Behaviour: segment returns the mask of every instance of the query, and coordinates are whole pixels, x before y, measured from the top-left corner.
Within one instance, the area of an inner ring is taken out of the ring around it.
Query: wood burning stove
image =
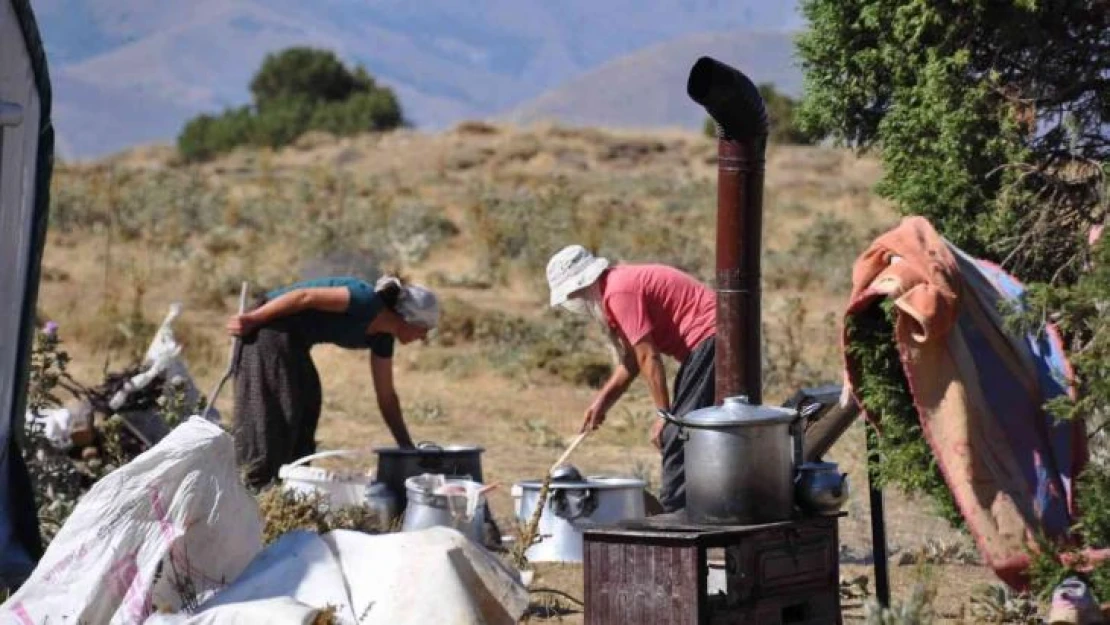
[[[762,525],[730,526],[691,525],[664,515],[584,532],[585,624],[607,625],[620,623],[686,625],[758,624],[763,625],[822,625],[840,622],[838,543],[837,522],[839,515],[819,516]],[[710,589],[709,550],[724,550],[723,588]]]

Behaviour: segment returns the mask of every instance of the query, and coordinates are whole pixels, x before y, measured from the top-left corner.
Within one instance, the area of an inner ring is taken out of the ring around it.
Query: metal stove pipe
[[[709,57],[701,57],[691,69],[687,86],[688,95],[707,110],[718,127],[718,201],[715,287],[717,292],[716,403],[720,404],[726,397],[745,395],[753,405],[762,402],[761,353],[761,308],[760,267],[762,228],[762,201],[768,122],[763,100],[753,82],[740,71]]]

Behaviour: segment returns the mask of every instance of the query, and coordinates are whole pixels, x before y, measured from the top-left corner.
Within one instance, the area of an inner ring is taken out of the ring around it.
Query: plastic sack
[[[166,436],[160,443],[101,480],[84,496],[52,542],[27,582],[0,608],[0,623],[27,625],[42,623],[97,623],[122,625],[141,624],[156,610],[180,611],[184,606],[199,604],[239,575],[261,549],[262,524],[256,502],[239,480],[232,438],[215,424],[194,416]]]
[[[373,535],[338,529],[322,535],[300,530],[285,534],[267,548],[233,584],[200,607],[199,616],[215,609],[284,596],[317,608],[333,607],[335,621],[343,625],[421,625],[432,623],[444,625],[482,623],[495,625],[516,623],[528,606],[528,594],[517,573],[455,529],[435,527],[414,532]]]
[[[34,423],[40,425],[42,429],[42,433],[54,448],[65,451],[72,447],[72,441],[70,433],[72,426],[73,417],[69,408],[63,407],[61,408],[44,408],[35,412],[30,410],[26,412],[25,419],[28,424]]]
[[[163,375],[166,382],[166,392],[176,384],[183,389],[185,403],[191,413],[196,413],[201,394],[181,357],[182,346],[177,343],[173,333],[172,324],[181,315],[182,307],[181,303],[172,303],[167,315],[152,339],[141,365],[142,371],[128,380],[124,387],[111,398],[109,405],[114,409],[118,410],[124,406],[130,393],[143,389],[158,377]],[[220,422],[220,415],[214,407],[204,413],[205,418],[215,423]]]
[[[154,614],[143,625],[312,625],[320,611],[288,597],[278,598],[230,604],[212,609],[196,615],[180,614]]]

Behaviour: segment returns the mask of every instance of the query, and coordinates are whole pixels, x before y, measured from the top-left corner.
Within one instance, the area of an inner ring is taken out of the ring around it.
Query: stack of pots
[[[440,446],[429,442],[421,442],[414,448],[380,447],[374,450],[378,457],[377,470],[375,481],[386,485],[398,500],[400,508],[404,508],[407,502],[406,479],[424,474],[436,474],[451,478],[467,479],[477,482],[483,482],[481,462],[482,447],[461,445]]]

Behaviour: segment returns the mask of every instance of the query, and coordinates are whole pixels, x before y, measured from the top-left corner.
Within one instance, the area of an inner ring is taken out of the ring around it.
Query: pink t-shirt
[[[649,336],[659,351],[672,357],[680,362],[685,360],[694,348],[704,339],[714,334],[716,318],[716,293],[693,277],[679,270],[663,265],[646,264],[642,265],[615,265],[603,276],[600,285],[604,307],[612,324],[634,345]]]

